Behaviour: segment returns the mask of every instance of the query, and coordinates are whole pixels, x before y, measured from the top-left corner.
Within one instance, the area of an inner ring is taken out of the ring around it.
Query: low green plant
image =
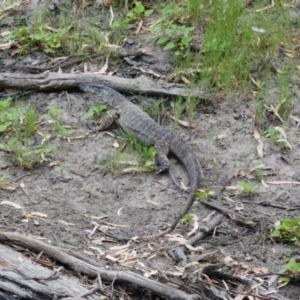
[[[275,145],[277,145],[281,148],[289,150],[292,150],[292,147],[289,142],[288,142],[286,133],[284,130],[284,128],[276,126],[277,127],[271,127],[264,131],[264,135],[271,140],[271,142]]]
[[[20,140],[16,138],[11,138],[7,143],[7,148],[10,152],[11,158],[14,164],[18,165],[26,169],[31,169],[37,165],[39,165],[48,160],[47,157],[54,149],[54,147],[49,146],[46,144],[44,144],[39,147],[35,149],[30,149],[32,148],[29,144],[29,140],[26,138]]]
[[[271,233],[270,237],[275,240],[284,242],[289,243],[293,243],[298,246],[300,245],[300,218],[295,219],[291,219],[285,218],[280,223],[275,225],[275,230]],[[296,276],[300,276],[300,262],[296,262],[295,258],[293,256],[287,264],[282,267],[287,270],[290,275]],[[288,276],[280,276],[280,282],[290,282],[290,277]],[[290,251],[285,255],[289,257],[293,254],[293,251]]]
[[[121,20],[116,20],[112,23],[112,27],[115,28],[120,28],[124,27],[124,26],[135,22],[141,20],[142,16],[150,16],[153,12],[155,10],[151,9],[146,9],[144,5],[143,5],[141,1],[135,1],[133,10],[128,12],[126,15],[125,19]]]
[[[287,264],[283,266],[285,269],[295,274],[296,274],[300,275],[300,262],[296,262],[295,258],[291,258]]]
[[[276,106],[278,113],[283,120],[287,120],[289,117],[291,113],[292,106],[291,95],[292,97],[289,87],[289,80],[288,71],[283,70],[283,71],[278,74],[278,78],[279,98],[281,100]]]
[[[152,168],[150,169],[155,169],[155,162],[156,152],[154,148],[155,147],[147,147],[145,158],[145,164],[144,162],[145,167]]]
[[[64,113],[63,109],[51,108],[47,111],[49,112],[41,117],[43,118],[47,118],[51,117],[53,120],[54,127],[55,131],[59,133],[59,135],[64,137],[65,136],[73,134],[76,130],[72,129],[66,129],[62,124],[64,117],[63,115]]]
[[[153,32],[161,32],[162,34],[157,41],[157,44],[165,45],[163,50],[177,49],[174,55],[181,55],[183,51],[189,48],[191,43],[193,39],[192,33],[195,28],[194,26],[187,26],[186,23],[187,15],[184,8],[174,3],[164,6],[161,11],[161,21],[156,25],[152,28]]]
[[[19,114],[16,108],[10,108],[12,99],[9,97],[4,100],[0,101],[0,133],[4,133],[5,132],[17,122],[19,118]]]
[[[86,185],[88,186],[84,186],[86,187],[84,188],[86,192],[91,193],[97,188],[95,187],[90,184]]]
[[[290,242],[299,244],[300,240],[300,218],[296,218],[298,219],[283,219],[280,223],[279,225],[275,225],[275,230],[271,233],[271,237],[274,239],[279,240],[285,242]]]
[[[271,127],[269,128],[263,132],[266,138],[268,138],[273,142],[275,143],[279,138],[279,132],[273,127]]]
[[[103,165],[102,171],[106,174],[107,172],[111,172],[115,175],[119,175],[121,172],[123,167],[120,161],[126,162],[127,157],[130,160],[134,159],[136,163],[135,167],[141,166],[149,168],[155,170],[155,162],[156,152],[154,147],[150,147],[138,141],[131,133],[125,132],[120,128],[119,131],[122,137],[126,140],[129,145],[129,150],[125,154],[121,152],[124,149],[117,148],[106,156],[102,161],[102,167]]]
[[[238,187],[239,185],[242,189],[238,191],[237,190],[237,194],[244,194],[249,195],[253,193],[258,187],[257,185],[252,185],[246,182],[242,181],[237,181]]]
[[[99,118],[103,112],[107,110],[107,105],[100,105],[96,106],[91,106],[88,111],[81,119],[81,120],[85,120],[95,116],[95,117]]]
[[[120,129],[121,136],[129,143],[131,149],[135,152],[135,156],[141,164],[148,168],[155,169],[155,160],[156,152],[154,148],[154,147],[146,145],[137,140],[133,134],[129,132],[125,132],[124,130]]]
[[[188,119],[190,124],[193,122],[196,112],[196,107],[197,99],[194,97],[188,97],[186,102],[186,106],[188,115]]]
[[[37,26],[32,25],[28,26],[25,26],[18,29],[12,34],[7,36],[3,39],[4,43],[6,40],[15,39],[20,46],[18,53],[24,56],[34,49],[41,49],[47,53],[53,53],[66,48],[67,34],[68,34],[67,30],[59,30],[56,32],[52,32],[47,29],[47,26]]]
[[[184,109],[183,100],[181,97],[178,97],[176,101],[174,102],[173,109],[173,113],[176,121],[177,123],[180,119]]]
[[[46,157],[56,148],[54,147],[44,145],[37,149],[32,150],[28,147],[22,145],[21,143],[14,140],[10,140],[8,144],[8,149],[11,149],[11,157],[13,162],[17,165],[21,166],[26,169],[32,169],[34,166],[39,165],[48,160]]]
[[[190,222],[193,218],[193,216],[189,214],[186,214],[186,215],[182,217],[179,221],[180,224],[181,222],[181,224],[186,222]]]
[[[1,184],[1,183],[7,180],[10,176],[7,174],[0,176],[0,186]]]
[[[204,202],[206,202],[209,197],[211,193],[211,190],[209,189],[205,189],[205,190],[197,192],[196,193],[196,197],[198,197]],[[187,214],[180,219],[179,223],[190,222],[193,218],[193,216],[189,214]],[[195,206],[199,204],[199,202],[200,201],[196,200],[193,202],[193,206]]]
[[[10,153],[10,156],[14,164],[18,165],[26,169],[30,169],[37,165],[42,163],[47,160],[47,156],[53,151],[54,147],[49,147],[46,141],[39,147],[32,149],[30,138],[34,136],[36,132],[37,116],[36,110],[32,107],[27,109],[12,107],[12,98],[7,98],[7,99],[0,101],[0,133],[5,134],[8,138],[6,142],[0,145],[3,149]]]
[[[150,99],[141,104],[143,105],[142,106],[143,110],[153,119],[157,121],[158,121],[160,114],[161,116],[161,111],[165,110],[164,109],[163,102],[166,100],[162,99],[158,99],[150,100]]]
[[[263,174],[264,176],[263,170],[261,168],[257,168],[255,171],[255,176],[257,180],[261,181],[263,178]]]
[[[206,201],[207,201],[207,200],[211,193],[211,190],[209,189],[205,189],[205,190],[197,192],[196,191],[196,196],[200,198],[201,200]]]
[[[105,175],[109,173],[111,173],[116,176],[119,176],[121,173],[123,165],[120,163],[121,156],[121,152],[118,150],[120,149],[114,149],[111,151],[101,159],[101,172]]]
[[[201,199],[201,201],[205,203],[208,199],[211,193],[211,190],[209,189],[204,189],[206,190],[196,192],[196,196]],[[193,202],[193,206],[195,206],[199,204],[199,202],[200,201],[196,200]]]

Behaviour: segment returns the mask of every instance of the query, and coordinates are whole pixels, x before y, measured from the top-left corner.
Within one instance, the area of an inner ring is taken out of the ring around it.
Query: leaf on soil
[[[5,180],[1,181],[0,182],[0,189],[3,190],[11,192],[12,191],[16,190],[17,186],[13,184],[9,181]]]
[[[272,104],[269,108],[267,105],[265,105],[263,106],[269,110],[269,111],[274,113],[277,118],[283,123],[284,123],[284,121],[276,110],[273,106]]]
[[[239,212],[244,210],[244,205],[241,203],[237,203],[235,209],[234,210]]]
[[[291,184],[300,185],[300,182],[298,181],[266,181],[267,184],[276,185],[287,184]]]
[[[111,0],[96,0],[96,4],[102,6],[107,6],[107,7],[111,5],[113,1]]]
[[[255,125],[254,130],[254,138],[258,141],[259,145],[257,147],[257,152],[260,158],[263,158],[263,151],[264,145],[260,138],[261,138],[261,136],[257,127]]]
[[[110,250],[113,251],[118,251],[122,250],[122,251],[129,248],[131,246],[131,242],[130,242],[125,245],[110,247]]]
[[[181,267],[176,267],[175,265],[175,267],[179,272],[184,273],[187,268],[193,267],[197,266],[198,267],[197,269],[201,268],[204,266],[202,265],[198,262],[196,261],[192,261],[194,262],[190,262],[188,263],[184,266],[180,268]]]
[[[124,207],[120,207],[122,208],[118,209],[117,214],[119,216],[120,216],[122,211]]]
[[[65,160],[57,160],[59,161],[54,161],[49,163],[49,167],[57,166],[58,165],[64,161]]]
[[[164,50],[169,50],[174,48],[175,47],[175,43],[173,42],[169,42],[164,48]]]
[[[214,140],[221,140],[229,137],[228,136],[226,133],[222,133],[224,134],[220,134],[214,137]]]
[[[38,217],[48,218],[47,214],[42,213],[38,212],[31,212],[31,215],[34,216],[40,216]]]
[[[160,206],[160,203],[154,201],[148,200],[147,199],[147,203],[149,203],[155,206]]]
[[[158,270],[152,270],[149,272],[145,272],[143,275],[144,277],[149,278],[153,275],[156,275],[158,272]]]
[[[244,190],[245,189],[241,186],[237,186],[239,185],[235,186],[228,186],[224,189],[228,190],[232,190],[240,192],[243,192]]]
[[[98,72],[94,72],[95,75],[101,75],[106,74],[106,73],[108,69],[108,67],[109,53],[106,57],[106,61],[104,65]]]
[[[10,40],[9,42],[2,44],[0,44],[0,50],[4,50],[9,49],[16,43],[14,41]]]
[[[185,246],[189,251],[193,252],[197,252],[204,253],[205,249],[205,248],[201,246],[195,247],[193,247],[193,246],[189,244],[185,244]]]
[[[290,115],[289,118],[297,122],[298,123],[297,126],[298,128],[300,123],[300,118],[296,117],[297,116]]]
[[[106,255],[105,254],[105,252],[101,249],[99,247],[89,246],[89,248],[98,252],[98,254],[100,254],[102,256]]]
[[[291,50],[285,50],[284,52],[286,56],[291,58],[295,58],[295,52]]]
[[[183,82],[188,85],[190,85],[190,81],[189,80],[186,76],[182,75],[180,76],[182,77],[180,77]]]
[[[126,174],[136,172],[146,172],[153,173],[154,171],[153,169],[145,167],[130,167],[132,168],[127,168],[122,170],[121,174]]]
[[[69,223],[63,220],[58,220],[58,223],[68,226],[75,226],[75,224],[73,223]]]
[[[137,31],[136,29],[135,35],[138,35],[143,25],[143,21],[142,18],[139,22],[138,26],[137,27]]]
[[[261,136],[257,127],[255,125],[254,130],[254,138],[258,140],[258,138],[259,140]]]
[[[262,84],[258,81],[256,81],[250,74],[250,78],[252,82],[257,88],[261,89],[262,88],[264,84]]]
[[[282,138],[277,140],[277,142],[283,142],[287,148],[290,148],[288,149],[292,150],[292,146],[290,144],[287,140],[287,136],[285,132],[281,127],[277,126],[273,128],[278,131]]]
[[[238,170],[236,173],[236,178],[237,176],[240,177],[244,177],[248,179],[253,179],[254,177],[251,173],[252,170],[249,168],[245,168]]]
[[[266,30],[262,28],[258,28],[253,26],[252,29],[254,32],[261,33],[266,33]]]
[[[157,44],[162,44],[168,41],[169,39],[169,37],[165,35],[162,36],[157,40]]]
[[[23,207],[16,203],[9,201],[2,201],[0,204],[1,205],[8,205],[13,207],[17,209],[23,209]]]
[[[264,187],[269,188],[269,186],[262,178],[261,182]]]
[[[257,152],[260,158],[263,158],[263,149],[264,145],[261,141],[257,147]]]
[[[195,233],[199,227],[199,217],[196,215],[192,214],[193,218],[192,220],[193,222],[193,229],[187,233],[187,237],[188,237]]]
[[[196,127],[194,126],[196,125],[190,124],[190,122],[185,121],[181,120],[177,120],[174,116],[170,115],[170,117],[171,119],[176,121],[181,125],[185,127],[192,128]]]

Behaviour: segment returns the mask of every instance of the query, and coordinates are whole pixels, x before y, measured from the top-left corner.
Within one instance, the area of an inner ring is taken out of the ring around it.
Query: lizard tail
[[[182,162],[186,169],[189,177],[190,183],[190,192],[186,203],[184,207],[172,224],[172,225],[163,231],[150,235],[140,236],[141,239],[146,240],[152,239],[156,238],[161,237],[173,231],[176,227],[181,218],[186,215],[193,204],[195,198],[195,194],[199,188],[200,182],[200,177],[203,173],[200,163],[198,159],[189,146],[176,136],[174,135],[170,141],[170,151],[176,155]]]

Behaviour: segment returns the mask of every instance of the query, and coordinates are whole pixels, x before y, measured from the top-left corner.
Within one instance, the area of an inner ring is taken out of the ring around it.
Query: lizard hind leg
[[[182,187],[177,181],[174,174],[173,173],[169,167],[170,165],[169,159],[168,159],[167,155],[169,151],[169,147],[165,141],[163,140],[159,140],[155,143],[156,157],[156,165],[157,169],[155,173],[155,175],[156,175],[164,171],[168,170],[170,177],[175,185],[180,189],[182,189]]]
[[[104,116],[104,117],[95,123],[94,122],[90,123],[87,124],[87,127],[91,130],[95,132],[98,131],[102,131],[107,129],[117,120],[119,116],[116,110],[109,110]]]
[[[158,140],[155,144],[154,149],[155,147],[156,155],[156,166],[157,170],[156,170],[155,174],[158,174],[169,169],[169,160],[167,156],[167,155],[169,151],[169,147],[167,143],[163,140]]]

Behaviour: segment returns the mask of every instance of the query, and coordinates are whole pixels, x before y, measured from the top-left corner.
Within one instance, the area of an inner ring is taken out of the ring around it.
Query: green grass
[[[199,58],[202,62],[203,66],[203,81],[210,86],[219,89],[224,89],[228,92],[231,90],[236,90],[248,92],[252,88],[250,76],[254,71],[261,78],[265,77],[264,72],[269,71],[268,66],[270,66],[271,60],[277,57],[281,43],[287,47],[291,47],[290,22],[287,11],[280,2],[272,9],[266,10],[263,12],[255,12],[256,10],[265,6],[264,1],[255,1],[250,9],[243,6],[241,1],[231,0],[227,1],[217,0],[213,2],[213,6],[208,9],[206,27],[204,39],[204,44]]]
[[[60,138],[66,138],[76,131],[72,129],[66,129],[63,124],[64,118],[64,111],[60,109],[50,108],[48,113],[42,116],[38,116],[37,110],[33,107],[13,107],[15,106],[10,97],[0,101],[0,137],[6,137],[1,139],[0,148],[9,154],[13,163],[25,169],[31,169],[47,161],[50,153],[52,153],[55,148],[48,143],[51,136],[50,132]],[[43,123],[43,127],[38,128],[41,122]],[[37,135],[37,129],[42,137]],[[48,119],[45,123],[44,119]]]
[[[126,132],[120,128],[119,131],[122,137],[126,140],[129,145],[130,148],[133,152],[133,156],[137,161],[139,166],[146,166],[144,167],[155,169],[155,157],[156,153],[154,149],[154,147],[146,145],[143,143],[137,140],[133,134],[129,132]]]

